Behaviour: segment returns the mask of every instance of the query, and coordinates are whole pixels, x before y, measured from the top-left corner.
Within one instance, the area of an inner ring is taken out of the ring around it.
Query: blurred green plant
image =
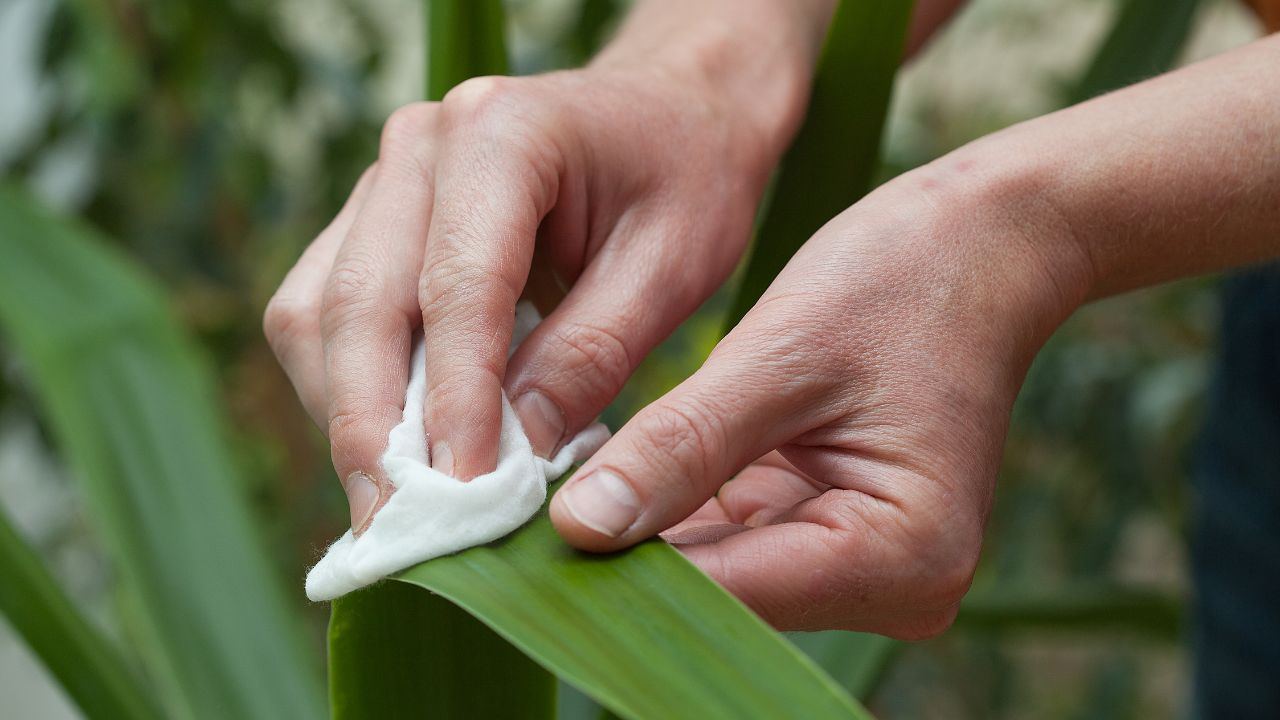
[[[1188,38],[1200,0],[1126,0],[1120,6],[1110,30],[1087,69],[1066,95],[1066,105],[1074,104],[1164,72],[1172,67]]]
[[[206,364],[171,315],[163,292],[90,231],[39,209],[39,203],[25,193],[7,188],[0,190],[0,326],[25,365],[63,453],[73,463],[91,518],[121,580],[132,647],[168,715],[193,718],[315,718],[323,708],[314,660],[304,653],[299,630],[261,547],[243,495],[243,486],[225,445],[222,418]],[[74,647],[74,639],[37,647],[54,662],[61,647]],[[50,629],[74,630],[67,623]]]
[[[0,511],[0,574],[5,580],[0,586],[0,609],[80,708],[94,708],[95,717],[125,719],[162,718],[158,709],[124,661],[96,628],[86,622],[44,567],[38,554],[28,546]]]
[[[794,254],[822,225],[861,198],[871,187],[879,166],[881,138],[896,71],[903,53],[905,32],[914,2],[869,2],[862,0],[846,0],[839,5],[814,80],[811,98],[804,122],[777,172],[753,249],[725,321],[726,331],[734,326],[756,302]]]

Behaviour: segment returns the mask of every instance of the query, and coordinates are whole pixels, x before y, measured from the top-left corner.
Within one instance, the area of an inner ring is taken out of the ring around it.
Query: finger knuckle
[[[306,326],[314,320],[318,311],[311,302],[277,292],[268,303],[263,313],[263,331],[268,343],[278,358],[282,358]]]
[[[441,106],[446,121],[452,124],[463,124],[482,123],[489,120],[505,118],[511,109],[513,101],[518,92],[519,83],[511,77],[493,75],[471,78],[460,83],[446,93]]]
[[[485,272],[494,260],[492,256],[499,243],[494,240],[491,232],[496,229],[491,219],[478,216],[480,213],[451,211],[434,217],[430,232],[436,250],[428,255],[424,277],[431,277]]]
[[[327,425],[327,434],[332,446],[335,463],[341,467],[360,466],[369,462],[376,458],[385,439],[380,433],[374,422],[371,412],[355,410],[342,410],[331,413]]]
[[[427,400],[428,407],[439,407],[454,408],[465,405],[474,405],[477,395],[476,388],[499,388],[501,381],[501,373],[497,367],[481,362],[453,370],[439,379],[428,389]],[[495,402],[498,397],[494,395]]]
[[[565,136],[565,126],[573,119],[528,85],[531,80],[496,76],[472,78],[456,87],[441,102],[439,120],[441,137],[447,140],[448,151],[466,157],[470,163],[480,163],[491,170],[508,174],[521,185],[545,190],[554,186],[562,165],[561,141]]]
[[[328,309],[364,302],[374,291],[375,284],[373,273],[367,268],[359,264],[345,263],[334,267],[326,284],[323,305]]]
[[[677,467],[668,476],[672,482],[694,484],[700,491],[703,483],[714,477],[718,468],[719,449],[725,446],[726,440],[721,424],[714,409],[705,403],[687,399],[667,401],[638,417],[641,421],[638,428],[644,440],[639,452],[660,467],[674,461]]]
[[[407,153],[417,153],[423,148],[432,128],[433,104],[424,102],[418,102],[403,106],[393,111],[384,123],[380,139],[380,156],[384,158],[397,156]]]
[[[587,385],[585,389],[595,394],[605,393],[612,394],[626,382],[634,365],[631,353],[619,334],[602,326],[584,323],[556,329],[553,336],[559,358],[573,371],[580,384]]]
[[[933,600],[930,604],[936,607],[950,607],[959,604],[969,590],[973,575],[973,568],[964,564],[957,564],[951,568],[941,569],[933,574],[922,596],[924,599]]]
[[[435,103],[414,103],[395,110],[384,124],[379,143],[378,165],[406,181],[418,179],[428,181],[432,174],[432,136],[434,131]]]
[[[321,309],[322,322],[327,326],[340,322],[371,307],[375,302],[380,291],[377,276],[366,263],[354,260],[342,263],[334,267],[326,283],[322,298]]]
[[[981,542],[978,534],[970,531],[961,522],[948,524],[928,523],[934,527],[917,530],[915,547],[913,551],[917,559],[917,599],[921,606],[933,609],[950,607],[959,603],[968,591],[978,564]]]
[[[459,257],[435,263],[424,272],[419,281],[418,299],[424,322],[427,326],[435,326],[464,309],[478,306],[512,308],[516,301],[516,291],[511,282],[499,272],[486,264],[466,262]],[[467,312],[467,316],[475,316],[475,312]]]

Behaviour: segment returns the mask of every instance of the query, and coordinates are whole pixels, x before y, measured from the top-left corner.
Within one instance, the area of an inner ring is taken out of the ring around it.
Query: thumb
[[[760,347],[768,343],[735,341],[735,336],[746,339],[740,325],[696,374],[635,416],[556,493],[549,510],[556,529],[571,545],[590,551],[610,551],[629,546],[670,527],[702,506],[726,481],[752,461],[805,431],[805,409],[813,392],[806,383],[793,381],[799,373],[767,358],[779,356]]]

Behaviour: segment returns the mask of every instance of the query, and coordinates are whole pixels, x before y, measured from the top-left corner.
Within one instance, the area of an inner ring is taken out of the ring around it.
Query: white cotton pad
[[[548,483],[594,452],[609,438],[609,431],[599,422],[589,426],[563,447],[551,461],[537,457],[506,396],[502,398],[502,420],[496,470],[465,483],[429,467],[423,418],[425,394],[425,357],[421,341],[414,351],[402,422],[389,433],[387,449],[380,462],[395,491],[359,539],[349,530],[331,546],[306,577],[305,592],[312,601],[331,600],[417,563],[501,538],[527,522],[541,507],[546,498]],[[540,320],[537,311],[527,302],[518,306],[512,350],[528,335]]]

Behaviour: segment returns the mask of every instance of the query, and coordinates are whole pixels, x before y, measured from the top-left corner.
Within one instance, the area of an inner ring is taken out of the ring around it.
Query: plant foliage
[[[319,682],[262,548],[245,503],[241,483],[224,443],[224,431],[208,368],[169,312],[163,292],[92,232],[45,211],[26,193],[0,188],[0,326],[26,368],[62,453],[71,461],[85,497],[85,506],[124,585],[137,646],[167,712],[177,718],[315,718],[322,708]]]

